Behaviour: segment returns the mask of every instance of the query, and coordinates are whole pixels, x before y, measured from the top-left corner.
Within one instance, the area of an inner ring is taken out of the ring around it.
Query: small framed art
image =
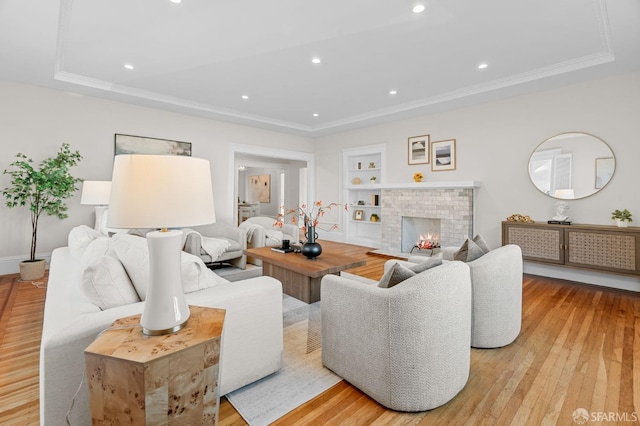
[[[435,141],[430,143],[431,147],[431,155],[432,159],[431,166],[431,171],[439,171],[456,170],[456,139],[449,139],[451,140]]]
[[[430,162],[429,143],[430,139],[430,135],[421,135],[421,136],[408,137],[408,165],[421,164],[427,164]]]
[[[364,216],[364,211],[362,210],[356,210],[354,213],[354,220],[360,221],[363,220]]]

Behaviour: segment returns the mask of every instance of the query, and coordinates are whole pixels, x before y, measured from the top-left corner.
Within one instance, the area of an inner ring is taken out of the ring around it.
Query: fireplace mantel
[[[381,189],[453,189],[480,188],[480,182],[476,181],[443,181],[437,182],[433,182],[422,182],[418,183],[412,182],[395,183],[387,184],[374,184],[373,186],[379,187]]]

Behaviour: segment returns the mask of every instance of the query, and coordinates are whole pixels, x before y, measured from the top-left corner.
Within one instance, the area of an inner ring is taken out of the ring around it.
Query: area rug
[[[278,372],[226,395],[229,401],[251,426],[261,426],[269,424],[338,383],[342,379],[321,365],[320,301],[309,305],[285,295],[283,302],[284,348],[283,367]]]

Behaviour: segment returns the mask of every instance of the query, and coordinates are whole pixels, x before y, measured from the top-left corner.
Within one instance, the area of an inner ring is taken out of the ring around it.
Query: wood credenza
[[[521,247],[524,260],[529,261],[627,275],[640,276],[640,227],[621,228],[612,226],[594,225],[554,225],[543,223],[521,223],[502,221],[502,245],[515,244]]]

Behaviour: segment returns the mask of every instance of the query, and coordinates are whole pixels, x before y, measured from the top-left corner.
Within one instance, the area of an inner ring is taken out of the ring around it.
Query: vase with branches
[[[78,151],[72,151],[68,143],[63,143],[56,156],[44,159],[35,167],[32,159],[21,153],[16,154],[15,159],[3,173],[8,175],[11,179],[10,185],[1,191],[5,198],[7,207],[26,207],[30,210],[31,222],[31,238],[30,255],[27,262],[42,262],[42,276],[29,278],[31,279],[41,278],[44,274],[44,261],[36,259],[36,251],[39,219],[43,213],[63,219],[68,217],[67,212],[68,208],[65,202],[78,189],[76,185],[83,180],[71,175],[70,168],[77,165],[82,158]]]

